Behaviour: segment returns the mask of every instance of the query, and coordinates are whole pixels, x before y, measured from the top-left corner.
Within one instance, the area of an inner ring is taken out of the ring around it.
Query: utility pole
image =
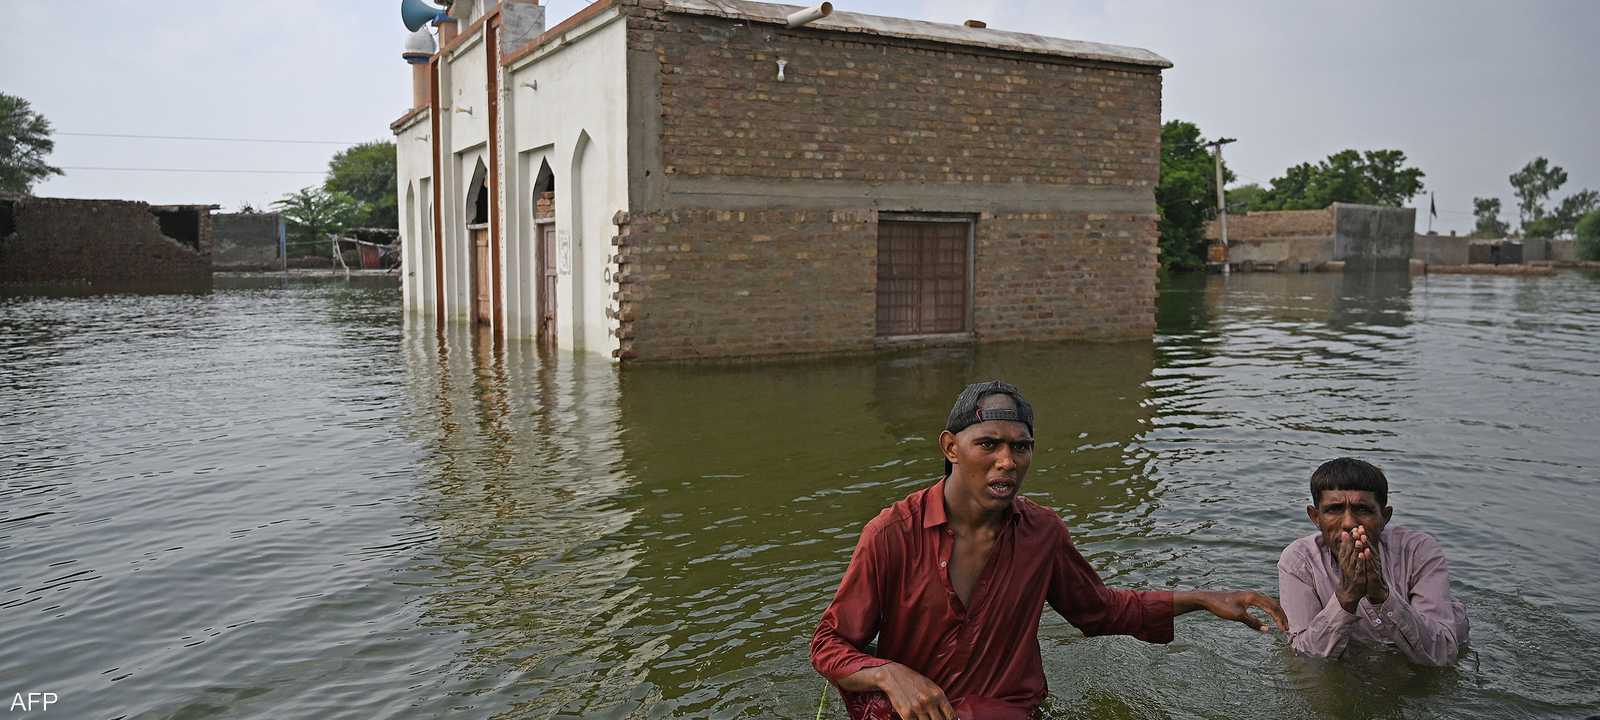
[[[1225,275],[1229,273],[1229,265],[1226,254],[1228,247],[1227,220],[1227,213],[1222,165],[1222,146],[1235,142],[1237,139],[1227,138],[1220,138],[1206,145],[1214,150],[1217,197],[1219,212],[1219,225],[1220,241],[1224,249],[1224,260],[1222,266],[1222,271]]]

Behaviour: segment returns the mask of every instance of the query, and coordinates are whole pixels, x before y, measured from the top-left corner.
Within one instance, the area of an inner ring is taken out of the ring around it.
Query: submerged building
[[[1150,51],[990,29],[975,20],[960,26],[740,0],[599,0],[549,30],[541,7],[525,0],[456,0],[440,28],[437,49],[424,29],[407,44],[415,75],[414,108],[395,122],[407,309],[449,321],[487,325],[498,338],[538,338],[551,345],[630,361],[864,351],[887,344],[1021,339],[1146,337],[1153,331],[1157,249],[1155,187],[1159,179],[1161,71],[1171,63]]]

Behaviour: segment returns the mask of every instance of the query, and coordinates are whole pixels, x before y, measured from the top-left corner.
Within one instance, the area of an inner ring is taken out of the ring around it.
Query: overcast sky
[[[1593,0],[1364,0],[1333,2],[1133,0],[838,0],[836,9],[957,23],[975,17],[997,28],[1148,48],[1175,62],[1164,79],[1164,118],[1194,121],[1206,135],[1238,138],[1226,157],[1243,182],[1267,182],[1293,163],[1318,160],[1339,149],[1399,148],[1426,173],[1426,187],[1437,194],[1439,230],[1471,230],[1473,196],[1500,196],[1513,223],[1515,206],[1506,177],[1539,154],[1568,169],[1571,180],[1555,198],[1584,187],[1600,189],[1600,3]],[[9,24],[0,47],[0,90],[26,98],[53,123],[58,137],[52,161],[68,173],[36,187],[37,195],[106,198],[264,206],[286,192],[318,182],[328,159],[344,143],[389,138],[388,124],[410,105],[409,71],[398,55],[405,36],[395,1],[279,2],[232,0],[174,3],[17,0],[5,4]],[[294,140],[302,143],[220,142],[93,137],[92,133]],[[587,4],[578,0],[548,2],[552,24]],[[207,173],[109,170],[92,168],[234,171]],[[1419,198],[1419,228],[1426,228],[1427,195]]]

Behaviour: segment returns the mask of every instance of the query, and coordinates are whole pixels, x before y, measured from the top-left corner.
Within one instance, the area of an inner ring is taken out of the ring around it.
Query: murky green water
[[[54,691],[53,717],[813,717],[823,683],[807,664],[808,638],[842,571],[858,528],[882,506],[933,480],[941,468],[932,443],[953,396],[966,381],[999,376],[1021,385],[1039,410],[1039,449],[1025,492],[1067,516],[1084,551],[1113,584],[1274,590],[1281,547],[1304,532],[1305,478],[1319,460],[1346,453],[1374,459],[1390,472],[1397,522],[1432,531],[1450,554],[1455,590],[1473,618],[1472,648],[1457,667],[1436,671],[1371,653],[1336,663],[1304,660],[1238,626],[1187,615],[1169,647],[1081,635],[1050,613],[1043,628],[1051,718],[1581,717],[1600,711],[1600,568],[1595,529],[1600,400],[1600,277],[1572,272],[1551,278],[1275,276],[1189,277],[1165,287],[1153,343],[1012,345],[781,365],[628,368],[563,356],[547,363],[522,345],[497,356],[401,320],[395,288],[225,279],[208,295],[0,299],[0,693]]]

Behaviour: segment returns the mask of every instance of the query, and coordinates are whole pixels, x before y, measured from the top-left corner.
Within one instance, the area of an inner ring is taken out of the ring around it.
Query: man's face
[[[972,425],[953,435],[947,432],[940,436],[945,456],[955,467],[952,473],[952,483],[959,493],[976,501],[979,507],[994,510],[1007,508],[1019,493],[1031,462],[1034,438],[1024,423],[1008,420],[991,420]],[[1014,408],[1009,395],[988,396],[979,404],[983,409]]]
[[[1392,508],[1381,506],[1372,492],[1355,490],[1323,490],[1316,506],[1307,506],[1307,515],[1321,532],[1322,541],[1328,548],[1335,548],[1339,534],[1359,526],[1364,528],[1369,537],[1376,539],[1381,538],[1381,531],[1392,515]]]

